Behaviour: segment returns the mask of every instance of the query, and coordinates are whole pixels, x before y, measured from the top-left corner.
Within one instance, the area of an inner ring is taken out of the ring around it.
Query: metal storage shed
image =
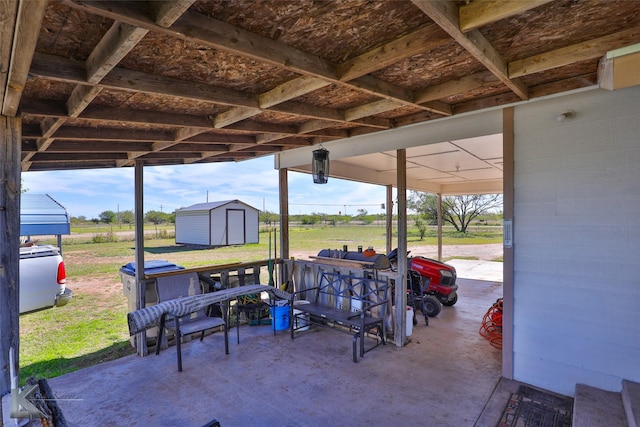
[[[209,246],[225,246],[259,242],[259,210],[248,205],[238,200],[231,200],[197,204],[176,210],[175,226],[176,230],[176,244],[191,244]]]
[[[70,234],[70,218],[65,208],[51,197],[47,194],[35,194],[25,193],[21,195],[20,206],[20,236],[48,235],[54,235],[58,236],[58,244],[60,247],[60,236],[63,234]]]

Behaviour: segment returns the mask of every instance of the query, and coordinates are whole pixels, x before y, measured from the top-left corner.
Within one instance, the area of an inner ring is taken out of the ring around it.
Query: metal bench
[[[345,274],[335,271],[321,271],[317,286],[294,292],[290,299],[290,328],[291,338],[294,339],[297,331],[305,329],[310,325],[314,325],[331,328],[337,331],[344,332],[352,335],[353,362],[358,362],[358,352],[361,358],[365,353],[382,344],[386,344],[385,317],[388,301],[388,285],[386,281],[378,280],[376,271],[359,276],[354,274]],[[365,337],[371,337],[372,333],[376,344],[368,348],[365,345]],[[310,303],[306,304],[295,305],[296,301],[302,299]]]

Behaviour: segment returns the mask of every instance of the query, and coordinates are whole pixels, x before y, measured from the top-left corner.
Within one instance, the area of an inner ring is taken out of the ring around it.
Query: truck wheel
[[[448,307],[455,305],[458,299],[457,294],[456,292],[453,297],[454,298],[452,298],[445,302],[443,300],[442,304],[445,306],[450,306]]]
[[[438,315],[442,309],[442,305],[438,299],[433,296],[429,295],[424,297],[425,298],[424,302],[428,317],[434,317]]]

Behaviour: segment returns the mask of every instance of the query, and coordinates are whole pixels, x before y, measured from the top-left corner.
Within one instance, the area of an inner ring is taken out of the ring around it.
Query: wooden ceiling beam
[[[249,144],[247,145],[255,144],[255,136],[251,135],[237,134],[230,134],[208,133],[203,133],[198,135],[197,135],[183,141],[183,143],[206,143],[227,144],[232,143]]]
[[[280,139],[273,143],[269,142],[265,142],[260,145],[266,146],[289,147],[287,148],[302,146],[308,146],[313,145],[309,138],[303,137],[296,137],[290,136],[285,138]]]
[[[115,21],[91,52],[85,63],[87,83],[95,84],[101,81],[140,41],[147,34],[149,30],[117,21]],[[77,117],[95,98],[101,92],[102,87],[77,84],[67,102],[69,117]],[[193,1],[180,1],[166,2],[155,10],[158,24],[162,26],[169,26],[190,7]],[[38,151],[46,151],[53,141],[51,138],[38,140]],[[65,119],[58,118],[58,128],[62,125]]]
[[[482,34],[479,30],[472,30],[466,34],[461,31],[458,16],[458,7],[456,3],[451,1],[411,0],[414,5],[415,5],[444,30],[477,60],[503,82],[506,86],[523,100],[528,99],[528,90],[525,85],[510,78],[506,61],[500,55]]]
[[[518,60],[510,62],[508,66],[509,72],[509,76],[513,78],[520,77],[579,62],[602,57],[607,51],[634,44],[640,42],[640,28],[635,28],[618,32],[554,50]]]
[[[344,81],[349,81],[370,73],[387,67],[402,60],[418,54],[430,51],[438,47],[450,42],[450,38],[434,24],[427,26],[382,45],[344,62],[337,66],[337,72],[339,80]]]
[[[339,78],[336,66],[320,58],[287,45],[193,11],[188,11],[169,28],[160,27],[149,19],[138,5],[129,2],[97,1],[77,3],[71,0],[61,0],[68,7],[84,10],[89,13],[107,17],[174,37],[219,49],[237,55],[247,57],[307,76],[314,77],[352,89],[363,90],[376,96],[389,99],[393,98],[398,94],[403,94],[395,99],[407,105],[413,105],[421,109],[429,109],[425,106],[413,103],[410,91],[372,77],[366,83],[361,81],[343,81]],[[411,49],[417,49],[417,43],[412,43]],[[359,67],[366,62],[362,58]],[[345,67],[351,69],[353,65]]]
[[[101,39],[90,54],[85,63],[87,74],[86,80],[90,83],[97,83],[103,79],[140,41],[148,32],[149,30],[116,21]]]
[[[77,117],[93,100],[101,91],[103,89],[95,86],[77,85],[72,92],[66,103],[69,117]],[[48,118],[43,121],[43,125],[46,125],[47,129],[43,129],[43,137],[37,141],[38,151],[46,151],[53,141],[55,139],[49,138],[57,129],[64,125],[67,119],[66,117],[55,118],[55,125],[52,118]]]
[[[553,0],[521,0],[517,1],[511,0],[484,0],[482,1],[474,1],[464,4],[459,7],[459,26],[461,31],[466,32],[476,29],[488,24],[507,18],[548,3]]]
[[[130,141],[123,141],[119,142],[99,140],[80,141],[74,140],[66,140],[56,139],[52,145],[48,148],[47,152],[70,152],[83,153],[92,152],[117,153],[131,151],[151,151],[152,143],[148,142]],[[25,151],[24,144],[23,146],[23,151]]]
[[[64,4],[71,8],[83,10],[88,13],[106,17],[182,39],[193,41],[232,53],[237,54],[308,75],[332,79],[336,77],[335,68],[332,64],[313,55],[230,24],[192,11],[187,11],[169,28],[164,28],[158,25],[148,17],[142,7],[134,2],[106,1],[97,1],[77,3],[71,0],[62,0]]]
[[[63,162],[86,161],[120,160],[128,158],[125,152],[116,153],[112,152],[107,153],[99,152],[82,152],[74,153],[64,152],[66,153],[58,152],[38,152],[31,158],[31,162],[58,162],[65,161]]]
[[[257,109],[258,101],[254,96],[238,91],[215,86],[185,81],[170,77],[159,76],[115,67],[99,84],[110,89],[149,93],[193,99],[212,103]],[[34,57],[31,74],[45,78],[81,84],[80,77],[77,72],[69,72],[65,70],[77,70],[77,64],[73,65],[75,61],[51,55],[37,53]],[[305,104],[293,101],[288,101],[272,106],[270,110],[300,116],[339,122],[346,122],[343,115],[337,110]],[[385,123],[371,123],[371,127],[386,127]],[[293,102],[299,110],[290,110]],[[362,125],[369,125],[362,121]]]
[[[426,87],[422,89],[415,91],[415,102],[420,103],[430,102],[436,100],[441,99],[468,91],[492,85],[501,84],[498,78],[489,71],[485,71],[446,82],[438,85]]]
[[[404,104],[400,104],[396,101],[385,99],[376,101],[345,110],[345,118],[350,121],[351,121],[389,111],[404,106]]]
[[[166,1],[152,2],[150,7],[155,7],[154,14],[155,12],[154,20],[160,27],[169,27],[187,11],[196,0],[164,0]]]
[[[283,102],[289,101],[301,96],[330,85],[329,81],[309,76],[300,76],[300,77],[293,79],[281,84],[270,90],[259,95],[258,98],[260,108],[267,109]]]
[[[255,116],[261,114],[263,110],[256,108],[235,107],[231,109],[218,114],[216,116],[213,121],[213,125],[216,129],[220,129],[241,121]]]
[[[299,126],[298,131],[301,134],[305,134],[329,128],[335,124],[333,123],[321,120],[311,120],[304,123]]]
[[[67,126],[58,128],[53,135],[54,138],[58,138],[70,140],[93,140],[132,141],[159,141],[174,142],[174,136],[173,132],[169,131],[152,130],[100,128],[72,127]]]
[[[2,115],[10,116],[11,108],[5,108],[4,105],[9,89],[8,80],[13,50],[13,45],[14,37],[18,23],[18,9],[19,3],[14,1],[6,0],[0,1],[0,20],[3,24],[0,28],[0,111]],[[17,113],[18,102],[14,107]],[[9,105],[17,100],[9,101]]]
[[[342,75],[339,80],[350,80],[355,77],[380,69],[396,61],[434,48],[448,41],[445,37],[434,38],[433,33],[436,26],[429,26],[380,47],[375,48],[351,61],[344,63],[341,69]],[[288,111],[277,105],[288,100],[325,86],[334,81],[333,70],[329,74],[322,72],[319,76],[327,79],[318,78],[318,74],[313,73],[283,84],[273,90],[258,96],[260,108],[269,108],[281,112],[287,112],[299,115],[301,111],[312,111],[308,106],[300,110]],[[368,75],[354,82],[355,86],[375,96],[382,96],[392,102],[376,103],[377,111],[384,112],[379,108],[385,104],[390,110],[406,105],[414,105],[412,93]],[[257,54],[260,60],[269,60],[272,58],[264,58],[264,43],[280,50],[285,46],[287,51],[297,58],[296,52],[289,47],[241,30],[239,34],[251,41],[252,46],[248,52],[233,44],[232,53],[253,56]],[[234,108],[218,115],[214,120],[214,127],[222,128],[257,115],[259,110],[243,106]],[[451,107],[445,104],[432,102],[428,104],[424,103],[417,107],[445,115],[451,115]],[[219,45],[220,38],[226,40],[227,34],[215,34],[214,47],[228,50],[229,45],[225,43]],[[339,115],[330,114],[310,119],[327,119],[331,121],[341,121]],[[379,126],[380,120],[372,118],[368,120],[360,120],[359,124],[368,125],[372,124]],[[206,33],[199,37],[197,41],[211,41]],[[210,23],[199,28],[211,28],[212,20],[207,18]],[[307,68],[297,70],[294,66],[294,71],[309,72]],[[359,111],[370,111],[370,107],[366,106]],[[190,31],[188,35],[192,36],[198,32]],[[262,46],[259,50],[254,50],[255,46]],[[196,25],[194,20],[188,25]],[[222,23],[224,27],[229,27],[227,23]],[[393,102],[396,98],[403,102]],[[279,61],[276,65],[283,66]],[[328,67],[332,64],[323,63]],[[348,88],[354,88],[349,83]],[[136,24],[143,25],[143,21]],[[133,15],[127,12],[127,16]],[[179,23],[173,29],[179,27]],[[304,106],[298,103],[298,107]]]
[[[97,86],[77,85],[72,92],[66,104],[69,117],[78,117],[90,104],[102,90],[102,87]]]
[[[416,54],[436,48],[449,40],[444,35],[439,38],[434,36],[435,24],[414,32],[363,54],[353,59],[338,65],[338,73],[341,81],[348,81],[385,67]],[[327,86],[331,84],[328,80],[304,75],[298,78],[288,81],[258,96],[260,108],[266,109]],[[239,108],[227,111],[218,115],[214,122],[216,127],[220,128],[237,121],[259,114],[260,110]],[[393,110],[406,104],[390,101],[383,104]]]
[[[224,112],[217,115],[214,120],[214,126],[217,128],[222,128],[237,122],[260,114],[265,109],[290,100],[329,85],[331,84],[324,80],[314,77],[308,76],[302,76],[286,82],[268,91],[258,95],[258,99],[259,109],[254,109],[237,107]]]
[[[259,145],[283,139],[290,137],[290,135],[284,134],[274,134],[272,135],[259,135],[256,139],[256,143]]]
[[[27,79],[30,65],[36,46],[47,4],[47,0],[17,1],[1,1],[0,6],[0,21],[3,27],[0,33],[0,96],[1,115],[12,117],[16,115],[20,101]]]
[[[206,151],[214,153],[225,152],[229,151],[229,144],[220,144],[198,143],[188,143],[182,142],[168,148],[163,151],[176,153],[183,152],[197,152]],[[243,144],[246,146],[252,146],[256,144]]]
[[[114,167],[114,160],[98,161],[83,161],[79,160],[77,161],[69,162],[65,161],[53,162],[32,162],[30,165],[28,170],[33,171],[42,171],[65,170],[93,169],[102,168],[110,168]]]

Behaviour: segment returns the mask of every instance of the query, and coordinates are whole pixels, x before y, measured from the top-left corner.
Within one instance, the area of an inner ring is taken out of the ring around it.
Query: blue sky
[[[273,156],[268,156],[236,163],[220,163],[149,167],[144,167],[144,211],[157,210],[172,212],[176,209],[208,201],[216,201],[238,199],[258,209],[278,213],[279,209],[278,171],[273,168]],[[121,211],[134,209],[134,168],[113,168],[105,169],[39,172],[22,172],[22,185],[31,193],[47,193],[65,207],[71,217],[84,216],[88,219],[97,218],[104,210]],[[386,191],[384,187],[330,178],[326,185],[313,184],[311,175],[289,172],[289,211],[291,215],[319,212],[330,214],[344,213],[355,216],[358,209],[364,209],[373,214],[385,212],[380,205],[386,201]]]

